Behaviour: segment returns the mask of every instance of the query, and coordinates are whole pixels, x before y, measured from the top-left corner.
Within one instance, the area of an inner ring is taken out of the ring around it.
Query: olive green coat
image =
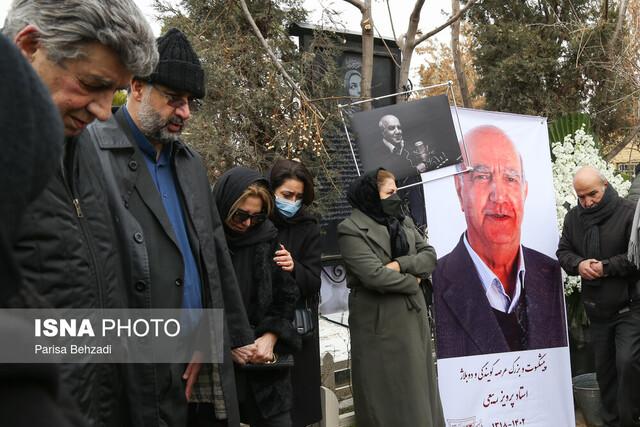
[[[389,234],[385,226],[379,224],[355,208],[353,213],[338,226],[338,241],[347,271],[347,282],[351,290],[349,300],[349,323],[351,339],[352,379],[356,423],[357,427],[409,427],[442,427],[444,423],[437,387],[430,331],[424,297],[415,277],[427,277],[436,267],[436,252],[415,228],[411,220],[406,218],[403,225],[410,248],[408,255],[395,259],[400,265],[401,273],[385,267],[392,260]]]

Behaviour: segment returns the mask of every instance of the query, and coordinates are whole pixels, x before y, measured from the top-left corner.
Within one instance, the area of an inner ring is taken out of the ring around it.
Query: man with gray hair
[[[62,2],[47,0],[15,0],[10,8],[2,31],[13,41],[46,85],[62,119],[65,137],[63,157],[49,159],[57,165],[55,173],[42,193],[30,204],[17,231],[18,237],[13,249],[22,277],[19,297],[10,302],[13,307],[82,308],[117,308],[125,306],[125,283],[119,245],[108,199],[106,182],[94,146],[79,143],[77,137],[93,119],[106,120],[111,116],[111,104],[115,91],[126,87],[132,75],[148,75],[155,68],[158,56],[152,31],[139,9],[132,0],[66,0]],[[133,424],[126,404],[127,398],[121,374],[116,364],[67,364],[60,367],[62,392],[70,396],[84,417],[83,425],[108,426],[123,426]]]
[[[141,401],[136,406],[139,417],[148,425],[186,426],[189,419],[189,425],[239,425],[239,418],[232,359],[244,365],[244,355],[252,355],[255,349],[253,332],[246,315],[217,208],[212,197],[204,163],[199,154],[181,140],[181,135],[200,99],[205,96],[205,76],[200,60],[185,35],[173,27],[157,40],[159,59],[158,65],[151,75],[133,77],[126,104],[117,110],[109,120],[91,125],[82,137],[84,143],[95,145],[115,195],[114,209],[120,220],[118,227],[125,238],[123,250],[130,265],[128,282],[134,284],[130,291],[130,306],[146,308],[224,309],[224,363],[203,365],[194,359],[191,364],[153,364],[154,375],[143,376],[143,366],[137,367],[134,398]],[[136,241],[129,236],[145,236]]]
[[[378,165],[392,172],[397,178],[398,188],[421,182],[420,173],[427,170],[425,163],[408,150],[403,137],[402,124],[396,116],[388,114],[380,118],[378,125],[382,135],[382,144],[376,144],[374,157]],[[418,227],[426,225],[426,215],[423,189],[422,185],[415,185],[407,189],[400,190],[399,195],[404,199],[408,200],[412,218]]]

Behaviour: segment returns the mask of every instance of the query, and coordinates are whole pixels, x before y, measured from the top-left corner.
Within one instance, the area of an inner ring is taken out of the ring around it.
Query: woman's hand
[[[270,332],[268,332],[256,339],[255,343],[256,347],[256,351],[251,360],[252,363],[263,363],[270,362],[274,361],[274,355],[273,350],[278,338],[276,335]]]
[[[398,272],[400,272],[400,266],[398,262],[397,261],[393,261],[385,265],[385,267],[395,271]]]
[[[256,343],[253,343],[248,345],[241,347],[236,348],[231,350],[233,362],[237,364],[243,365],[249,362],[253,357],[257,349]]]
[[[284,246],[285,245],[280,244],[280,248],[275,254],[274,260],[279,267],[284,271],[288,272],[292,272],[294,269],[294,261],[290,253]]]

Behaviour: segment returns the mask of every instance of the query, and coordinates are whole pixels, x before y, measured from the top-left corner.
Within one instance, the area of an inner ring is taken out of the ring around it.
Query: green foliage
[[[125,104],[127,100],[127,91],[125,90],[119,90],[114,93],[114,96],[112,102],[112,106],[117,107],[119,107]]]
[[[201,153],[207,162],[212,180],[234,165],[243,165],[266,171],[276,157],[299,158],[316,174],[326,174],[326,137],[336,129],[335,102],[324,98],[339,91],[340,82],[335,71],[334,51],[329,40],[319,37],[325,44],[309,52],[300,51],[287,32],[290,23],[303,20],[304,12],[297,0],[275,1],[248,1],[248,6],[257,25],[284,67],[310,98],[319,99],[312,104],[321,111],[322,117],[318,116],[310,106],[301,101],[276,68],[252,30],[238,3],[225,0],[184,0],[178,10],[156,3],[157,9],[164,15],[163,28],[178,27],[189,37],[205,68],[207,93],[199,113],[192,118],[185,132],[185,139]],[[318,67],[323,67],[323,72],[318,72]]]
[[[591,117],[592,127],[599,140],[609,143],[620,138],[620,131],[628,127],[633,115],[632,98],[626,95],[633,92],[630,84],[619,78],[613,63],[623,48],[623,36],[615,43],[610,43],[617,17],[614,2],[603,2],[595,0],[485,0],[471,9],[470,20],[472,26],[474,63],[479,77],[475,89],[486,98],[486,109],[516,113],[547,116],[552,120],[570,113],[583,112]],[[606,16],[602,11],[603,4],[609,4]]]
[[[571,113],[563,116],[549,123],[548,128],[549,136],[549,140],[551,143],[561,141],[563,141],[566,136],[573,134],[584,126],[584,130],[588,133],[592,133],[591,128],[591,121],[589,115],[582,113]]]

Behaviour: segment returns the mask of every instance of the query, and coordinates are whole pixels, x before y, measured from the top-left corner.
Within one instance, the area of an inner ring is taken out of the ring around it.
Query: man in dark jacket
[[[231,358],[242,363],[254,352],[254,338],[244,311],[218,212],[212,197],[205,167],[200,156],[179,139],[195,105],[195,99],[204,97],[205,91],[204,73],[199,60],[185,36],[176,29],[171,29],[157,41],[160,60],[152,75],[132,78],[126,106],[120,108],[110,120],[90,126],[88,138],[95,145],[107,174],[124,244],[123,252],[129,261],[127,282],[134,284],[129,290],[129,306],[145,308],[225,309],[226,319],[225,361],[221,364],[203,366],[201,380],[193,390],[200,368],[200,364],[148,365],[137,367],[135,390],[130,391],[141,400],[137,406],[140,419],[146,425],[184,426],[187,422],[188,400],[201,403],[192,407],[191,421],[209,417],[208,424],[239,425],[238,413]]]
[[[582,279],[582,291],[586,312],[590,320],[593,334],[597,378],[604,410],[603,417],[607,426],[640,426],[640,389],[637,385],[640,380],[640,291],[638,287],[639,272],[627,258],[627,247],[630,236],[635,207],[632,203],[619,197],[599,171],[592,167],[583,167],[575,174],[573,184],[580,204],[567,212],[557,254],[561,266],[569,275],[579,275]]]
[[[92,146],[78,144],[77,137],[93,119],[106,120],[110,115],[110,107],[114,92],[125,85],[132,74],[149,74],[158,60],[152,30],[132,0],[70,0],[63,2],[44,0],[16,0],[9,11],[2,31],[13,41],[48,88],[62,120],[66,139],[62,156],[48,158],[55,169],[44,190],[29,206],[16,233],[13,250],[22,278],[19,297],[10,302],[16,307],[85,308],[122,307],[122,269],[114,239],[113,222],[106,196],[104,179],[95,150]],[[62,390],[70,395],[84,417],[83,425],[100,426],[120,426],[129,425],[121,378],[116,365],[102,364],[70,364],[60,366]]]
[[[0,207],[0,307],[5,307],[7,300],[19,291],[20,273],[15,263],[12,246],[16,236],[16,229],[29,203],[43,190],[55,167],[49,158],[59,156],[62,149],[63,136],[62,123],[47,90],[23,56],[8,39],[0,34],[0,50],[4,53],[0,64],[0,115],[0,132],[3,136],[3,155],[0,161],[0,192],[4,200]],[[52,364],[0,364],[0,411],[3,415],[3,424],[15,427],[30,427],[36,425],[46,425],[60,427],[69,425],[59,400],[58,392],[59,382],[57,367]],[[0,333],[4,338],[11,337],[12,343],[21,342],[32,333],[32,325],[3,310],[0,314]]]

